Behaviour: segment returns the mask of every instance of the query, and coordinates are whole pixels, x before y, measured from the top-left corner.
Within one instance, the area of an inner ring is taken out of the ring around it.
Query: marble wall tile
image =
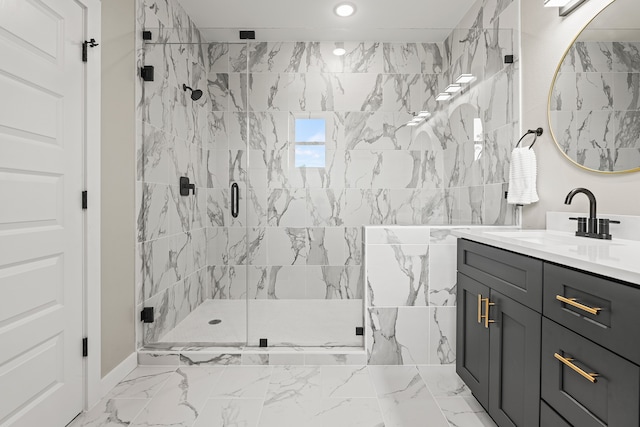
[[[344,45],[347,52],[344,56],[344,73],[380,73],[384,72],[384,63],[383,44],[378,42],[369,42],[365,43],[349,42]]]
[[[420,49],[423,49],[422,45],[415,43],[383,43],[384,72],[391,74],[421,73],[422,71],[421,64],[422,66],[421,58],[425,56],[420,54]]]
[[[487,132],[484,136],[483,148],[480,155],[483,166],[484,184],[503,183],[508,182],[510,165],[511,154],[517,140],[516,134],[518,133],[519,123],[506,125],[494,131]]]
[[[418,306],[425,306],[429,304],[428,298],[429,294],[429,245],[393,245],[369,245],[367,259],[368,265],[367,271],[368,275],[367,282],[369,293],[368,305],[377,307]]]
[[[616,72],[640,72],[640,42],[613,42],[612,45],[613,55],[612,66],[612,70]]]
[[[448,364],[455,363],[456,351],[455,345],[456,339],[456,307],[432,307],[429,314],[430,318],[430,331],[429,336],[430,340],[429,347],[429,364]]]
[[[267,230],[267,239],[269,250],[267,256],[268,265],[306,265],[309,252],[308,239],[306,228],[275,228],[269,227]]]
[[[421,64],[421,73],[426,74],[442,72],[444,68],[443,45],[439,43],[421,43],[417,45]]]
[[[367,364],[374,365],[429,364],[429,333],[421,328],[416,328],[416,325],[426,325],[429,321],[430,308],[406,307],[404,308],[369,308],[367,314],[369,318],[370,337],[367,350],[369,359]]]
[[[346,265],[345,250],[345,234],[347,230],[341,227],[315,227],[307,229],[308,236],[309,250],[307,261],[307,265]]]
[[[346,165],[345,170],[346,184],[347,188],[417,188],[420,183],[420,175],[423,167],[421,151],[410,151],[384,150],[378,151],[354,150],[346,152]]]
[[[613,75],[609,73],[576,73],[576,94],[577,104],[576,106],[578,110],[609,110],[613,109]]]
[[[433,244],[429,246],[429,280],[428,305],[433,306],[456,306],[456,275],[457,267],[456,263],[457,255],[457,247],[454,243],[449,245]]]
[[[517,225],[518,221],[517,206],[508,204],[504,195],[508,190],[508,183],[503,183],[501,184],[493,184],[484,186],[485,201],[484,206],[483,224],[488,225]]]
[[[613,95],[614,109],[619,110],[640,110],[640,73],[615,73],[613,76],[613,86],[614,90]]]
[[[629,111],[625,112],[621,111],[619,112],[615,112],[614,118],[615,122],[616,134],[614,145],[616,149],[627,149],[634,150],[640,148],[640,111]]]
[[[136,216],[137,220],[138,241],[142,242],[159,238],[167,235],[168,225],[169,193],[169,189],[166,185],[155,184],[137,183],[137,199],[138,199]]]
[[[575,43],[576,59],[575,67],[577,72],[603,72],[612,70],[613,46],[612,42],[580,41]]]
[[[597,148],[601,149],[614,148],[613,133],[614,124],[613,119],[614,115],[613,111],[587,110],[578,110],[576,113],[577,131],[576,135],[577,149]]]

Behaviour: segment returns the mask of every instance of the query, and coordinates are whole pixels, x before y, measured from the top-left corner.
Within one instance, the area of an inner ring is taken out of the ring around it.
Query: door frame
[[[101,62],[100,47],[88,50],[88,60],[85,66],[85,144],[84,186],[88,193],[88,208],[85,213],[84,229],[83,292],[83,336],[88,337],[88,355],[84,363],[84,409],[88,410],[102,399],[101,382],[101,241],[100,237],[101,189]],[[101,32],[101,0],[74,0],[84,8],[84,31],[85,39],[95,38],[100,44]]]

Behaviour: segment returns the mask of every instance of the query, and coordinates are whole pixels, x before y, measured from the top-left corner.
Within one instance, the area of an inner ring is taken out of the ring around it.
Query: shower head
[[[185,91],[190,90],[191,92],[191,99],[194,101],[198,100],[202,97],[203,93],[202,90],[196,89],[195,90],[185,84],[183,84],[183,90]]]

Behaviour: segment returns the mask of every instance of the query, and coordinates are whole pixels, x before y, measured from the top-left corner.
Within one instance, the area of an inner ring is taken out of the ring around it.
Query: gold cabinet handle
[[[596,308],[587,306],[576,301],[576,298],[567,298],[558,294],[556,297],[557,300],[574,307],[587,312],[593,315],[598,315],[602,308]]]
[[[490,323],[494,323],[495,321],[489,319],[489,307],[495,305],[495,303],[491,303],[487,297],[485,300],[484,298],[485,306],[485,317],[484,315],[485,323],[485,328],[488,328]]]
[[[496,304],[490,302],[489,298],[482,298],[482,294],[478,294],[478,323],[482,323],[482,319],[484,318],[485,328],[488,328],[490,323],[494,323],[495,321],[489,319],[489,307]],[[484,301],[485,307],[485,315],[482,314],[482,305]]]
[[[596,383],[598,374],[596,373],[588,373],[572,363],[573,359],[564,357],[557,353],[554,353],[554,357],[565,365],[573,370],[586,379],[593,383]]]

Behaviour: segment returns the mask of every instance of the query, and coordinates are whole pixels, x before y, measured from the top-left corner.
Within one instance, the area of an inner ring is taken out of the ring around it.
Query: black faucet
[[[588,237],[593,238],[609,240],[611,239],[611,234],[609,234],[609,223],[619,224],[619,221],[612,221],[608,219],[597,219],[597,205],[595,196],[590,190],[583,188],[575,188],[568,193],[564,203],[567,205],[571,204],[573,198],[576,194],[581,193],[585,194],[589,200],[589,218],[569,218],[578,221],[578,229],[576,232],[576,236]]]
[[[585,194],[589,200],[589,212],[588,225],[587,234],[597,234],[597,228],[596,211],[597,207],[596,200],[594,194],[590,190],[583,188],[575,188],[569,192],[565,199],[565,204],[567,205],[571,204],[573,198],[576,194],[581,193]]]

